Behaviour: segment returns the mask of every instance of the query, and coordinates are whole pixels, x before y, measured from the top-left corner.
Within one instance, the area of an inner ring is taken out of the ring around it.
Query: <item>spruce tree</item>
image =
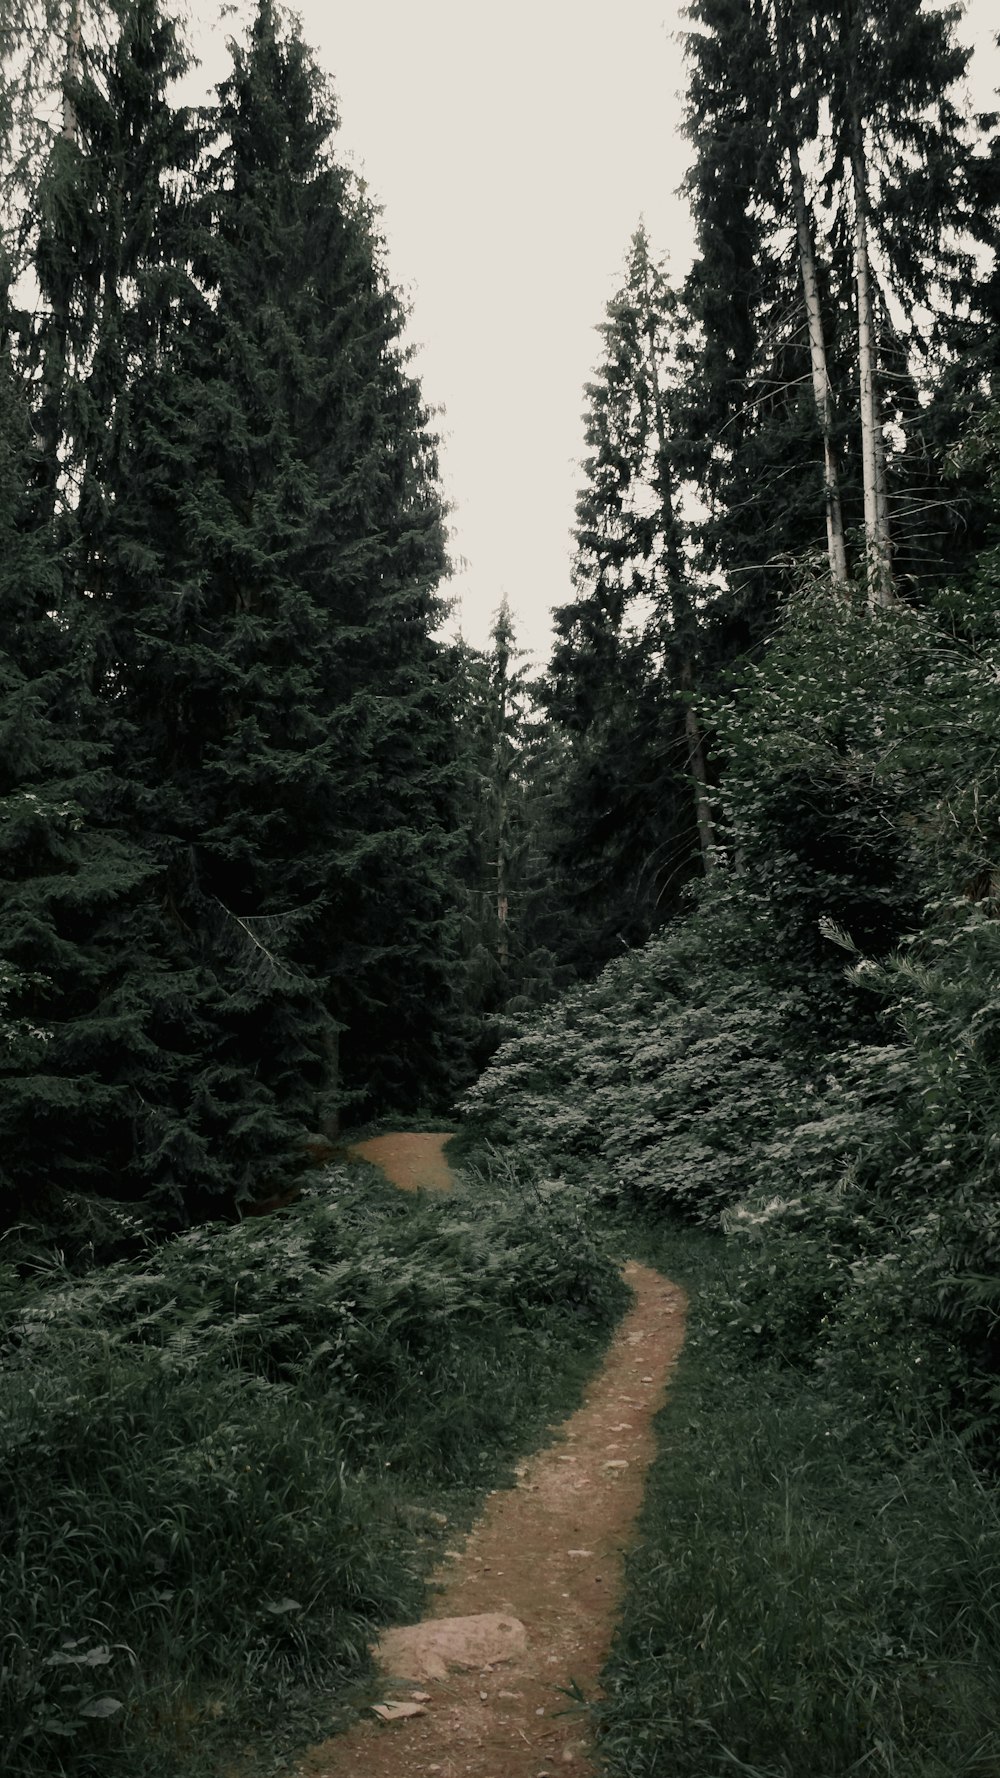
[[[202,1069],[198,1102],[209,1148],[239,1147],[248,1190],[276,1174],[292,1128],[322,1119],[332,1130],[343,1095],[356,1105],[411,1104],[448,1081],[456,915],[450,875],[454,748],[444,659],[431,634],[441,609],[435,589],[445,564],[434,452],[418,388],[406,372],[400,304],[387,283],[369,209],[328,149],[336,118],[331,98],[297,32],[264,2],[220,92],[195,210],[194,272],[157,361],[138,385],[126,484],[115,506],[105,694],[117,707],[120,763],[168,887],[169,904],[198,960],[202,1013],[213,1065]]]
[[[695,151],[685,186],[696,226],[696,254],[683,294],[693,322],[688,391],[689,465],[702,493],[701,552],[703,566],[723,587],[715,612],[716,647],[733,658],[755,649],[772,627],[780,599],[793,585],[792,563],[823,548],[825,512],[806,467],[814,454],[815,423],[808,394],[811,367],[798,320],[797,268],[777,236],[781,206],[780,151],[771,111],[775,86],[764,6],[756,0],[694,0],[686,46],[689,70],[686,127]]]
[[[608,306],[600,379],[588,387],[586,484],[577,505],[576,599],[555,611],[556,639],[544,701],[567,740],[567,765],[553,831],[554,858],[567,895],[569,956],[584,968],[647,935],[674,903],[680,887],[697,866],[711,869],[711,823],[704,744],[695,707],[701,644],[697,606],[679,504],[679,467],[685,447],[678,395],[683,329],[677,300],[650,254],[646,231],[640,227],[630,244],[624,286]]]
[[[4,296],[3,563],[0,572],[0,651],[3,675],[4,955],[20,986],[14,999],[22,1041],[8,1055],[2,1116],[5,1212],[49,1207],[66,1187],[134,1193],[135,1124],[150,1080],[148,1028],[129,986],[139,961],[146,972],[155,946],[148,916],[156,874],[126,821],[95,683],[95,582],[86,565],[84,512],[95,445],[126,409],[126,386],[105,375],[103,412],[99,403],[101,343],[119,332],[123,308],[105,270],[114,230],[105,226],[108,213],[145,163],[142,119],[122,115],[118,158],[91,151],[91,136],[112,113],[114,79],[137,99],[134,18],[144,8],[125,8],[107,57],[87,52],[74,32],[72,57],[58,68],[67,96],[46,153],[15,159],[24,131],[4,132],[6,186],[24,205],[11,219],[9,266],[22,291],[31,287],[18,254],[27,243],[40,298],[33,313]],[[43,33],[18,43],[31,68],[59,65]]]
[[[465,1000],[474,1022],[476,1059],[481,1067],[502,1033],[504,1016],[543,1000],[554,988],[559,911],[553,900],[546,848],[546,799],[551,760],[550,737],[516,635],[506,598],[494,617],[488,646],[483,652],[460,645],[462,759],[465,773],[462,824],[469,841],[463,870],[466,897],[465,940],[466,970]]]
[[[92,732],[92,697],[80,634],[62,614],[64,561],[38,488],[38,450],[22,356],[11,348],[24,323],[6,299],[0,373],[0,1014],[0,1224],[24,1216],[53,1217],[65,1192],[82,1189],[116,1193],[129,1163],[134,1098],[115,1064],[122,1051],[122,1018],[115,1001],[129,916],[148,894],[149,868],[130,838],[115,822],[116,789]]]
[[[121,0],[106,54],[84,32],[67,76],[73,123],[53,144],[39,201],[34,261],[43,301],[23,360],[32,420],[10,476],[9,531],[30,533],[40,566],[31,659],[15,602],[17,695],[40,711],[39,774],[59,796],[61,874],[87,908],[85,969],[51,917],[56,937],[7,946],[7,1028],[18,1037],[14,1067],[25,1112],[9,1155],[23,1181],[41,1159],[32,1115],[46,1114],[20,990],[44,991],[49,1048],[89,1115],[49,1171],[57,1178],[154,1201],[173,1218],[218,1213],[279,1187],[299,1170],[301,1137],[322,1116],[333,1127],[341,1101],[404,1105],[450,1085],[455,1072],[454,711],[445,655],[432,638],[445,551],[433,445],[419,391],[406,369],[401,306],[386,279],[370,210],[329,153],[333,104],[297,33],[264,3],[200,136],[168,96],[183,59],[173,19],[153,0]],[[25,906],[48,895],[49,865],[36,844],[19,893]],[[62,796],[57,759],[74,760],[79,803]],[[45,650],[58,654],[62,679],[46,680]],[[60,973],[47,966],[58,937]]]
[[[697,148],[690,183],[701,244],[689,294],[705,330],[701,374],[706,452],[703,480],[719,505],[707,532],[717,562],[733,584],[752,587],[762,570],[778,588],[795,560],[817,555],[825,522],[834,582],[843,580],[836,531],[863,532],[864,574],[876,602],[891,597],[894,575],[913,588],[935,563],[928,516],[940,490],[928,454],[924,418],[928,365],[942,350],[950,312],[967,304],[973,285],[972,242],[994,237],[993,223],[979,213],[983,161],[956,92],[969,56],[955,39],[953,17],[918,0],[895,0],[877,12],[843,0],[696,0],[688,46],[692,74],[687,125]],[[820,456],[825,472],[804,492],[795,455]]]

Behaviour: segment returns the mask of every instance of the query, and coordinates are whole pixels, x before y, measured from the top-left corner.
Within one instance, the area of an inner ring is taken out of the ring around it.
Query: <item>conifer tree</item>
[[[780,597],[792,584],[791,562],[820,548],[826,521],[807,474],[815,425],[805,393],[810,368],[797,325],[796,271],[775,237],[780,202],[779,149],[770,113],[774,87],[763,6],[747,0],[695,0],[689,12],[693,28],[686,41],[689,73],[686,127],[695,151],[686,187],[696,227],[696,256],[683,293],[694,324],[688,398],[691,470],[698,482],[706,512],[699,533],[703,565],[724,587],[715,615],[719,651],[737,657],[756,647],[771,627]]]
[[[95,579],[88,566],[83,515],[101,445],[127,410],[127,381],[101,372],[102,344],[121,334],[123,279],[107,275],[122,234],[119,215],[145,175],[147,214],[162,166],[149,175],[144,124],[143,34],[134,27],[150,7],[125,8],[106,60],[74,34],[71,60],[47,56],[66,84],[67,102],[47,155],[13,165],[19,132],[5,133],[7,183],[27,207],[11,219],[15,246],[28,242],[41,300],[34,315],[4,298],[4,556],[0,579],[0,642],[4,681],[4,953],[21,981],[19,1030],[32,1036],[8,1057],[3,1130],[5,1208],[25,1210],[70,1186],[133,1193],[136,1120],[157,1070],[149,1065],[155,1050],[144,1008],[131,989],[137,971],[148,977],[158,969],[153,869],[126,820],[95,684]],[[93,142],[116,112],[115,81],[138,108],[117,118],[128,154],[93,153]],[[20,45],[32,67],[46,66],[45,43]],[[37,191],[29,185],[33,165],[40,173]],[[119,368],[128,358],[119,341]],[[24,269],[11,253],[12,272]]]
[[[874,602],[891,598],[894,571],[911,583],[930,565],[925,512],[931,499],[919,384],[929,352],[940,349],[946,317],[972,290],[971,241],[993,235],[993,224],[977,213],[981,158],[956,93],[969,56],[954,38],[954,17],[919,0],[895,0],[877,13],[844,0],[696,0],[688,46],[692,72],[688,119],[697,154],[690,182],[701,242],[690,297],[706,328],[701,377],[707,436],[706,487],[719,496],[721,511],[711,533],[719,565],[745,581],[767,554],[776,568],[814,550],[824,516],[834,581],[841,579],[836,517],[838,503],[847,529],[864,524],[866,577]],[[802,442],[818,433],[824,461],[823,504],[782,501],[779,482],[794,481],[794,435]],[[750,481],[762,495],[769,528],[760,541],[740,490]],[[811,372],[814,400],[811,421],[797,392]],[[740,275],[728,264],[732,240],[745,242]],[[783,243],[795,231],[798,292]]]
[[[299,36],[264,0],[220,94],[196,207],[195,272],[157,361],[138,386],[126,484],[115,506],[106,695],[117,703],[122,772],[130,776],[177,915],[201,957],[205,1012],[222,1070],[205,1111],[212,1132],[235,1120],[257,1170],[287,1143],[289,1125],[321,1117],[332,1127],[343,1090],[367,1107],[412,1102],[447,1079],[455,941],[449,829],[455,765],[444,659],[430,635],[441,609],[434,587],[445,566],[434,453],[418,389],[406,372],[401,310],[384,274],[369,211],[328,149],[336,118],[329,95]]]
[[[608,955],[616,943],[643,938],[664,915],[700,853],[702,869],[711,869],[711,824],[705,752],[694,701],[701,657],[696,597],[685,550],[678,486],[683,438],[677,437],[677,345],[680,328],[677,299],[652,259],[644,228],[639,228],[630,245],[624,286],[608,307],[600,381],[589,386],[587,483],[577,505],[576,599],[555,612],[557,638],[545,697],[548,710],[567,737],[568,761],[553,838],[576,938],[573,956],[583,964]]]
[[[173,20],[154,0],[121,0],[107,54],[84,31],[70,79],[74,129],[58,138],[46,169],[34,260],[44,303],[25,363],[41,449],[15,452],[30,481],[26,499],[9,501],[13,531],[28,525],[49,579],[35,602],[41,648],[64,648],[62,737],[78,744],[83,802],[66,805],[78,852],[99,861],[99,892],[76,857],[59,867],[89,899],[91,958],[73,998],[66,980],[76,960],[65,942],[47,1005],[49,1028],[64,1027],[99,1164],[80,1165],[79,1182],[154,1200],[176,1217],[214,1213],[277,1188],[299,1168],[298,1140],[320,1114],[333,1122],[341,1099],[402,1106],[451,1083],[457,1061],[449,1017],[455,990],[454,717],[444,655],[432,638],[445,550],[433,442],[401,342],[403,315],[385,276],[370,212],[329,153],[333,104],[296,31],[263,3],[201,139],[168,97],[183,60]],[[43,1105],[20,1040],[17,1066],[26,1113]],[[42,656],[22,666],[34,709],[42,695]],[[28,948],[10,950],[8,984],[24,985]],[[10,1030],[24,1034],[23,1007],[8,996]],[[35,1165],[27,1135],[20,1156],[22,1178]],[[341,1077],[336,1039],[348,1029]]]
[[[467,737],[465,755],[471,779],[471,813],[473,923],[476,930],[476,945],[497,974],[501,1000],[511,960],[512,936],[512,889],[526,841],[525,818],[517,768],[523,743],[526,695],[526,671],[519,666],[513,619],[505,598],[494,617],[488,650],[480,654],[469,650],[465,724]]]
[[[148,868],[130,838],[114,824],[115,788],[88,725],[91,694],[79,632],[60,618],[64,565],[38,485],[38,448],[32,423],[31,390],[13,343],[21,329],[5,296],[0,398],[0,996],[0,1226],[16,1216],[52,1214],[61,1194],[74,1189],[117,1191],[129,1159],[134,1099],[114,1066],[122,1048],[123,1020],[115,999],[131,910],[148,894]]]
[[[531,682],[506,598],[494,617],[488,648],[480,651],[461,646],[461,735],[466,787],[462,821],[469,840],[464,872],[466,887],[466,1002],[478,1029],[475,1037],[476,1059],[481,1065],[496,1045],[504,1013],[518,1011],[545,999],[555,988],[560,912],[549,876],[547,803],[552,773],[552,737],[537,704],[537,687]]]

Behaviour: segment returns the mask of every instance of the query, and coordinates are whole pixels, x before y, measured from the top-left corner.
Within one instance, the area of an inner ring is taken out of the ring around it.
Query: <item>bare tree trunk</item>
[[[833,393],[829,375],[814,241],[794,120],[790,114],[791,93],[781,0],[775,0],[774,11],[775,40],[781,84],[781,103],[785,126],[785,146],[789,157],[791,189],[797,240],[799,265],[807,323],[814,400],[823,448],[823,478],[828,556],[833,585],[842,587],[849,579],[840,488],[833,436]]]
[[[51,315],[46,330],[38,424],[40,439],[38,481],[40,509],[49,524],[54,524],[57,510],[61,469],[60,450],[63,417],[71,302],[71,279],[63,271],[58,273],[50,293]],[[63,90],[61,141],[75,148],[78,142],[78,120],[74,93],[79,84],[82,68],[81,36],[82,26],[82,0],[74,0],[68,27]]]
[[[864,504],[869,597],[871,605],[890,605],[894,598],[885,465],[885,448],[878,405],[876,336],[866,218],[867,186],[860,121],[856,116],[853,121],[852,163],[855,265],[858,318],[858,339]]]
[[[75,102],[72,91],[79,83],[82,68],[81,45],[82,17],[82,0],[74,0],[69,26],[67,41],[66,77],[64,85],[62,114],[63,118],[62,137],[75,144],[77,140],[78,124]]]
[[[800,272],[807,318],[814,399],[823,445],[823,473],[828,553],[831,576],[835,586],[843,586],[849,579],[839,479],[833,440],[833,398],[829,376],[814,246],[797,146],[793,142],[789,147],[793,201],[795,210]]]

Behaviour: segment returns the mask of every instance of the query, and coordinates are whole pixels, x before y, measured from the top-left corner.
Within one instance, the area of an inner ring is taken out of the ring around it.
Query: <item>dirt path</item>
[[[347,1152],[350,1156],[368,1161],[380,1167],[393,1184],[407,1191],[425,1190],[443,1192],[452,1190],[456,1181],[444,1152],[452,1134],[447,1132],[419,1133],[402,1132],[383,1135],[363,1141],[350,1147]]]
[[[631,1537],[654,1447],[652,1421],[665,1398],[668,1376],[683,1340],[684,1293],[655,1272],[630,1262],[625,1274],[637,1297],[581,1407],[564,1425],[555,1445],[521,1464],[517,1486],[490,1496],[484,1515],[462,1544],[447,1552],[431,1619],[412,1640],[405,1632],[389,1632],[384,1645],[385,1704],[405,1703],[419,1713],[397,1721],[363,1720],[346,1734],[308,1751],[298,1770],[309,1778],[561,1778],[595,1778],[583,1713],[573,1707],[574,1688],[593,1698],[619,1611],[623,1552]],[[439,1620],[476,1617],[501,1613],[476,1625],[443,1630]],[[464,1643],[466,1660],[461,1670],[454,1656]]]

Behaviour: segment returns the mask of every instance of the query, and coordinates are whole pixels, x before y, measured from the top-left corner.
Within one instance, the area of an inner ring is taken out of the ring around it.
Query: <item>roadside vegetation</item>
[[[1000,1769],[1000,1718],[996,1681],[1000,1652],[1000,1506],[994,1481],[973,1463],[962,1441],[935,1417],[914,1439],[909,1400],[900,1390],[899,1417],[878,1418],[803,1370],[749,1358],[737,1313],[742,1285],[714,1239],[662,1231],[639,1245],[643,1257],[684,1282],[691,1296],[687,1341],[659,1428],[659,1448],[627,1574],[627,1597],[596,1717],[601,1750],[612,1778],[731,1778],[849,1778],[995,1778]]]
[[[426,1571],[514,1459],[572,1407],[625,1300],[618,1274],[565,1194],[533,1195],[526,1204],[479,1176],[456,1201],[404,1197],[361,1164],[331,1167],[292,1209],[231,1227],[210,1225],[80,1275],[9,1240],[0,1341],[0,1556],[0,1765],[6,1778],[203,1773],[235,1749],[247,1749],[246,1769],[335,1724],[338,1711],[369,1671],[368,1645],[383,1624],[420,1615]]]
[[[597,1718],[614,1778],[849,1778],[995,1778],[1000,1769],[1000,1500],[998,1494],[1000,1243],[996,1190],[1000,1100],[997,1085],[998,934],[997,630],[989,580],[975,601],[880,614],[803,594],[787,611],[780,635],[714,716],[728,763],[717,870],[668,928],[514,1028],[464,1102],[470,1138],[494,1145],[534,1178],[564,1182],[630,1245],[691,1286],[693,1314],[630,1573],[630,1591]]]

